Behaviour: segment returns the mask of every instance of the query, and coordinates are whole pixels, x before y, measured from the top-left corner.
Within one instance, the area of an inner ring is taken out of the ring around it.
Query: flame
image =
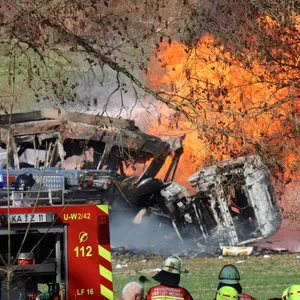
[[[175,41],[171,43],[163,42],[151,59],[146,78],[151,87],[159,91],[170,104],[177,108],[175,113],[166,106],[162,108],[158,123],[153,123],[148,133],[163,136],[187,134],[184,143],[185,151],[181,160],[180,169],[177,173],[184,178],[198,170],[201,165],[212,160],[226,159],[255,152],[268,155],[272,152],[274,162],[282,165],[283,170],[295,171],[298,167],[297,158],[299,154],[299,123],[298,119],[299,105],[296,101],[299,90],[288,81],[298,76],[295,68],[287,66],[283,69],[278,67],[274,62],[270,65],[264,57],[259,61],[253,61],[253,57],[249,55],[251,62],[251,67],[247,68],[244,63],[239,61],[211,36],[203,36],[195,48],[189,48]],[[283,59],[296,66],[300,61],[299,55],[293,58],[288,53],[284,53]],[[264,21],[270,33],[277,23],[266,17]],[[300,18],[298,18],[293,34],[300,37]]]

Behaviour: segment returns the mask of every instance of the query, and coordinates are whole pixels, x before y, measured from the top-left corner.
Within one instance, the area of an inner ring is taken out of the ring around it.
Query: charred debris
[[[109,203],[111,217],[120,220],[125,213],[131,215],[131,223],[142,228],[144,220],[153,220],[153,229],[167,240],[174,239],[183,245],[191,245],[201,247],[205,245],[243,245],[258,242],[272,235],[279,229],[281,222],[280,212],[268,170],[259,156],[240,157],[234,160],[222,161],[212,165],[205,166],[186,180],[197,191],[190,195],[186,188],[173,181],[183,151],[182,142],[184,137],[163,139],[141,132],[135,125],[135,121],[74,112],[62,112],[55,110],[40,111],[7,115],[0,115],[0,139],[1,143],[0,164],[0,205],[7,206],[7,186],[9,190],[10,205],[17,206],[81,204],[92,203]],[[32,180],[21,188],[15,181],[22,174],[30,176]],[[163,178],[155,177],[162,168],[166,170]]]

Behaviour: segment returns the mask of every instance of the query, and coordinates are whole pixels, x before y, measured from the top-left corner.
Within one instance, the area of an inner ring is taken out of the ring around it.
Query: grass
[[[261,300],[277,297],[280,298],[285,288],[292,284],[300,284],[299,274],[300,258],[297,258],[297,254],[284,254],[280,255],[274,255],[267,257],[254,257],[254,256],[243,258],[232,257],[214,258],[183,258],[184,267],[189,273],[182,273],[180,285],[189,290],[195,300],[200,299],[213,299],[215,295],[219,272],[224,265],[230,263],[235,265],[239,270],[241,277],[241,284],[243,288],[243,292],[251,295]],[[152,286],[158,284],[151,277],[158,272],[154,269],[160,268],[164,258],[156,258],[148,259],[145,257],[136,257],[136,259],[132,259],[127,256],[113,256],[113,271],[114,297],[120,296],[122,288],[126,283],[132,280],[139,281],[139,276],[144,275],[150,280],[144,284],[145,292]]]

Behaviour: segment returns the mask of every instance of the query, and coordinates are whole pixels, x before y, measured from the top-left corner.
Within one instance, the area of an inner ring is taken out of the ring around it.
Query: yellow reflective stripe
[[[165,296],[151,296],[151,299],[164,300],[169,300],[167,299],[171,300],[178,299],[184,300],[184,299],[183,297],[171,296],[163,295]]]
[[[100,294],[107,298],[107,299],[112,300],[113,300],[113,292],[109,289],[104,286],[105,285],[100,285]]]
[[[99,256],[103,257],[105,259],[110,262],[111,262],[111,252],[107,250],[103,247],[100,245],[98,245],[98,252]]]
[[[108,214],[108,205],[97,205],[97,207],[105,213]]]
[[[100,256],[111,264],[111,251],[106,249],[102,246],[98,244],[98,255]],[[112,271],[99,264],[99,274],[107,280],[111,282],[112,284]],[[100,294],[107,299],[112,300],[114,299],[113,295],[113,291],[102,284],[100,284]],[[107,216],[108,214],[108,205],[96,205],[98,209],[100,209],[103,214],[104,212]]]
[[[99,271],[100,275],[107,279],[108,280],[112,282],[112,272],[106,268],[100,265],[99,266]]]

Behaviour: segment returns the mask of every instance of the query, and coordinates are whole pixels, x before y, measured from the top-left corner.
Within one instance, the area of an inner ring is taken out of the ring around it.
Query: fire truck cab
[[[70,205],[66,203],[62,205],[55,205],[19,207],[0,207],[0,224],[1,264],[0,268],[1,282],[1,300],[8,299],[88,299],[113,299],[113,290],[108,210],[108,205]],[[44,295],[39,290],[41,286],[44,291]],[[6,284],[10,276],[10,285]]]

